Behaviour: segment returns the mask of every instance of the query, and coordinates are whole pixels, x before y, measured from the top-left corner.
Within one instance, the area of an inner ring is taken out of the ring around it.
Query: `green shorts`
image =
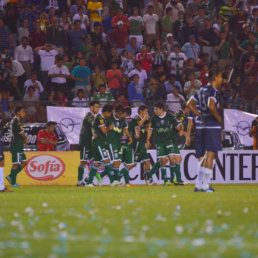
[[[91,148],[90,148],[87,146],[81,146],[80,149],[80,161],[86,161],[92,158],[92,153]]]
[[[122,161],[122,145],[120,144],[113,144],[109,143],[107,146],[110,154],[110,158],[112,163],[118,161]]]
[[[174,143],[171,143],[167,144],[157,144],[156,147],[157,153],[157,157],[158,159],[172,155],[175,155],[178,151],[180,155],[180,153],[178,149],[177,145],[174,144]]]
[[[12,159],[12,163],[15,164],[20,164],[22,162],[27,161],[26,155],[25,155],[23,151],[19,151],[11,150]]]
[[[135,156],[135,161],[138,162],[143,162],[149,160],[150,160],[149,156],[147,152],[147,150],[145,146],[145,143],[143,142],[136,142],[134,154]]]
[[[134,159],[134,150],[131,146],[125,145],[123,145],[122,148],[122,162],[123,162],[127,165],[131,165],[135,164]]]
[[[106,145],[100,145],[102,146],[97,145],[93,145],[92,148],[92,157],[94,161],[95,162],[99,163],[105,160],[109,159],[109,153],[105,146]]]

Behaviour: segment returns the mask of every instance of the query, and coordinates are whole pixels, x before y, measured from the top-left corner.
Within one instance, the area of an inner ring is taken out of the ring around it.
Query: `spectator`
[[[57,90],[56,97],[56,105],[60,107],[67,107],[68,98],[67,97],[64,93],[64,92],[61,88]]]
[[[156,14],[157,15],[159,20],[162,18],[163,14],[163,7],[161,3],[160,4],[159,0],[153,0],[149,2],[145,9],[144,13],[147,13],[148,12],[148,8],[149,6],[153,6],[154,14]]]
[[[130,22],[127,16],[123,15],[123,9],[121,8],[119,8],[117,12],[117,15],[112,18],[112,26],[113,28],[117,28],[118,26],[118,21],[123,22],[123,30],[127,32],[129,28],[130,24]]]
[[[168,7],[167,9],[166,7],[166,12],[165,17],[164,15],[161,19],[161,32],[162,30],[161,36],[164,41],[167,37],[168,32],[169,33],[171,34],[173,30],[172,15],[172,7]]]
[[[108,86],[110,90],[111,93],[115,99],[118,98],[120,92],[120,88],[121,84],[122,75],[121,71],[116,68],[118,67],[116,62],[113,62],[110,70],[107,70],[106,79],[107,77]]]
[[[5,113],[4,114],[5,120],[11,120],[12,116],[11,117],[9,98],[10,92],[6,89],[5,89],[1,91],[1,95],[0,108],[1,112]]]
[[[249,58],[249,62],[245,63],[244,68],[245,76],[248,76],[250,74],[254,74],[256,75],[255,77],[257,81],[258,79],[258,62],[256,60],[255,54],[251,54]]]
[[[71,77],[70,76],[70,73],[67,67],[63,65],[63,59],[60,57],[59,57],[56,64],[51,66],[48,73],[49,78],[51,78],[51,88],[55,90],[55,92],[60,91],[66,91],[67,93],[67,87],[66,82],[67,84],[67,78]]]
[[[123,50],[121,58],[122,62],[121,63],[120,70],[122,71],[123,75],[128,75],[134,68],[134,60],[133,60],[134,58],[131,52],[126,51],[128,50]]]
[[[135,69],[131,71],[128,75],[128,77],[131,77],[136,74],[139,76],[139,85],[143,88],[147,82],[147,72],[143,69],[142,68],[141,63],[140,61],[136,61],[135,64]]]
[[[80,21],[81,25],[81,29],[87,30],[85,29],[89,28],[90,25],[88,16],[85,13],[84,15],[83,9],[84,8],[80,6],[78,9],[78,13],[76,13],[73,17],[73,22],[77,21],[78,20]]]
[[[68,34],[69,38],[71,43],[72,51],[76,52],[79,50],[81,43],[82,45],[83,40],[85,40],[87,33],[85,29],[81,29],[81,24],[80,20],[76,20],[74,23],[74,27]]]
[[[24,98],[23,98],[26,115],[26,121],[29,122],[36,122],[37,120],[37,111],[39,99],[38,98],[35,94],[35,88],[32,86],[31,85],[28,89],[28,93],[26,94],[25,94]]]
[[[183,92],[182,86],[180,82],[178,81],[176,81],[176,76],[173,74],[172,74],[169,76],[169,80],[167,81],[165,81],[164,86],[165,84],[166,92],[167,94],[172,93],[173,87],[177,87],[179,90],[179,92]]]
[[[15,46],[15,42],[14,41],[11,33],[9,29],[5,24],[4,26],[4,21],[2,17],[0,17],[0,51],[1,51],[5,48],[10,49],[10,47],[14,47]]]
[[[132,80],[130,84],[129,83],[128,92],[128,97],[130,105],[137,106],[139,106],[143,104],[144,102],[143,88],[139,85],[139,76],[138,74],[134,74],[132,77]]]
[[[66,46],[67,44],[67,40],[64,29],[60,24],[59,26],[59,22],[57,18],[54,18],[53,20],[53,24],[48,27],[46,35],[46,42],[49,44],[51,44],[58,48],[59,48],[63,50]]]
[[[37,146],[38,151],[55,151],[55,146],[59,143],[55,134],[56,122],[50,121],[48,123],[47,121],[47,125],[46,129],[43,129],[38,132],[37,139]]]
[[[181,109],[181,105],[186,102],[185,101],[184,97],[180,94],[179,95],[180,88],[176,85],[174,85],[172,89],[172,93],[169,93],[167,96],[167,103],[168,109],[169,111],[174,113],[179,110]]]
[[[75,0],[75,2],[70,8],[70,12],[72,15],[76,15],[74,14],[78,13],[78,11],[79,7],[83,6],[82,7],[85,15],[87,12],[87,11],[86,7],[82,4],[82,0]]]
[[[36,48],[35,51],[40,57],[41,63],[40,67],[41,75],[41,81],[43,85],[44,89],[48,88],[47,87],[48,79],[48,73],[51,67],[55,64],[55,58],[57,55],[62,53],[62,50],[58,48],[57,48],[50,44],[45,44],[47,45],[41,46]]]
[[[256,113],[256,103],[258,100],[258,82],[256,81],[255,80],[255,75],[250,73],[243,83],[241,93],[241,97],[244,102],[244,108],[246,112]]]
[[[258,134],[258,117],[256,117],[256,119],[252,121],[252,124],[251,129],[249,133],[250,138],[251,137],[254,137],[253,146],[253,150],[258,150],[258,138],[257,140]]]
[[[89,57],[91,53],[93,53],[94,44],[92,42],[91,37],[92,36],[88,35],[87,34],[85,42],[82,43],[80,47],[80,52],[82,52],[86,60],[89,60]]]
[[[153,63],[153,59],[151,53],[147,53],[147,49],[145,45],[142,45],[141,48],[141,52],[136,55],[135,59],[136,61],[140,61],[141,63],[142,69],[144,69],[148,74],[151,70],[151,66]]]
[[[206,63],[205,65],[204,63],[203,68],[200,75],[200,80],[202,84],[203,85],[207,85],[209,81],[209,67]]]
[[[84,97],[85,92],[84,91],[83,89],[78,89],[77,92],[77,97],[73,98],[72,106],[77,107],[86,107],[87,102],[85,98]]]
[[[40,24],[39,22],[35,22],[35,26],[33,31],[30,32],[29,37],[30,46],[34,49],[37,47],[44,45],[46,41],[46,34],[41,29]]]
[[[194,17],[193,22],[197,29],[198,34],[205,29],[204,24],[205,17],[206,18],[208,18],[205,14],[204,6],[201,5],[199,8],[198,13],[198,15]]]
[[[189,59],[191,58],[194,59],[196,63],[198,63],[200,59],[199,60],[200,52],[200,48],[196,41],[195,35],[190,35],[189,38],[189,42],[185,43],[182,47],[182,52],[184,52],[188,60]]]
[[[194,17],[190,16],[187,18],[187,22],[182,29],[182,42],[184,45],[187,41],[188,43],[190,39],[189,37],[190,35],[194,35],[196,38],[198,34],[197,29],[197,28],[193,22],[193,18]]]
[[[94,46],[95,45],[100,44],[102,48],[104,45],[102,34],[102,27],[100,23],[99,22],[95,22],[94,25],[93,29],[89,34],[91,38],[91,40]]]
[[[44,89],[40,81],[37,80],[37,72],[33,71],[35,72],[32,72],[31,78],[24,83],[25,94],[29,93],[28,92],[29,87],[34,87],[35,91],[35,93],[34,93],[37,98],[39,98],[41,93],[45,92],[44,91]]]
[[[34,57],[33,56],[33,52],[32,48],[28,45],[28,39],[27,37],[23,37],[21,41],[21,45],[20,45],[15,48],[15,52],[14,55],[15,59],[19,61],[22,65],[25,71],[26,75],[26,79],[29,79],[31,75],[31,71],[33,68]]]
[[[241,76],[238,74],[237,74],[230,86],[231,87],[233,91],[239,91],[241,94]]]
[[[159,18],[158,18],[157,14],[154,13],[154,9],[153,5],[149,5],[147,9],[149,11],[143,17],[144,27],[146,43],[147,42],[151,44],[156,38],[159,38],[159,31],[158,22]]]
[[[114,100],[114,99],[111,93],[109,93],[106,91],[106,87],[105,84],[101,84],[99,87],[99,92],[95,93],[94,97],[93,98],[94,100],[99,102],[100,104],[100,106],[104,106],[105,104],[109,104],[113,102]]]
[[[175,23],[173,23],[173,29],[176,40],[181,44],[179,45],[183,44],[183,28],[186,26],[184,18],[184,13],[181,11],[179,11],[178,14],[178,20],[175,21]],[[173,19],[173,16],[172,17]]]
[[[100,90],[99,86],[106,83],[105,72],[101,71],[100,67],[99,66],[95,66],[94,71],[91,76],[91,80],[93,85],[92,85],[94,89],[94,90],[98,91]]]
[[[114,30],[113,29],[109,35],[108,33],[107,39],[109,43],[110,46],[118,48],[117,49],[118,54],[121,54],[122,51],[126,46],[128,42],[128,33],[127,31],[123,29],[123,22],[118,20],[116,28]]]
[[[159,39],[157,39],[154,41],[154,45],[151,51],[152,56],[154,60],[153,69],[154,71],[158,66],[163,65],[164,65],[166,61],[166,55],[167,53],[164,48],[163,48]]]
[[[133,56],[136,56],[137,52],[138,54],[139,49],[136,38],[135,37],[131,37],[126,47],[126,50],[132,53]]]
[[[180,13],[184,15],[185,9],[183,4],[178,0],[174,0],[172,1],[168,1],[170,2],[166,5],[165,10],[169,7],[173,8],[172,9],[172,20],[173,24],[179,20],[180,18]]]
[[[29,31],[32,31],[34,22],[35,22],[36,18],[36,14],[31,10],[31,6],[29,4],[25,4],[23,11],[21,11],[20,16],[20,23],[26,19],[28,22],[28,27]],[[27,37],[29,36],[27,35],[26,35]],[[23,36],[25,36],[24,34]]]
[[[22,25],[18,30],[18,40],[21,45],[21,42],[23,37],[27,37],[28,39],[29,35],[28,22],[27,18],[26,20],[25,18],[22,23]]]
[[[190,2],[188,2],[188,4],[186,6],[186,14],[189,16],[197,16],[198,14],[198,10],[200,6],[200,0],[194,0]]]
[[[132,16],[129,17],[130,24],[129,31],[129,37],[130,43],[132,38],[135,38],[136,42],[135,42],[138,48],[143,44],[143,37],[142,32],[144,28],[143,23],[143,18],[140,16],[139,15],[138,9],[135,7],[134,7],[132,12]],[[135,43],[131,44],[134,45],[134,44]],[[134,54],[135,56],[135,53]]]
[[[232,96],[230,96],[228,101],[227,108],[230,109],[235,109],[244,110],[244,107],[243,102],[241,98],[240,93],[239,91],[234,91]]]
[[[175,45],[179,45],[179,43],[178,42],[174,40],[174,37],[172,33],[168,33],[166,36],[166,40],[163,44],[163,48],[164,48],[168,55],[172,52],[174,51],[174,47]]]
[[[197,80],[194,73],[190,73],[188,77],[189,81],[186,82],[184,86],[184,91],[187,99],[191,99],[189,98],[194,95],[200,88],[202,84],[201,83],[198,79]]]
[[[19,87],[19,79],[16,77],[12,77],[11,76],[10,81],[7,88],[10,92],[10,96],[12,96],[14,101],[17,102],[21,101],[23,96],[22,94],[22,90]]]
[[[89,13],[90,21],[91,24],[91,28],[93,28],[95,23],[103,22],[102,21],[102,16],[101,14],[103,10],[103,6],[101,2],[102,1],[94,0],[90,0],[87,5],[87,9]]]
[[[121,92],[117,99],[114,103],[113,105],[115,106],[122,105],[123,107],[127,107],[129,106],[129,102],[125,95],[122,93]]]
[[[83,90],[84,94],[84,96],[87,100],[90,96],[91,86],[91,74],[90,69],[86,66],[86,62],[85,58],[81,58],[79,62],[79,65],[74,67],[71,74],[72,79],[76,80],[75,81],[75,84],[74,93],[76,97],[77,93],[77,92],[79,89]]]

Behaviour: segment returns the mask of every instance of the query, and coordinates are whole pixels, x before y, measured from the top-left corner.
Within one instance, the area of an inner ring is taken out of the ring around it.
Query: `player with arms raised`
[[[197,181],[202,182],[199,188],[195,187],[195,191],[214,192],[214,189],[210,186],[210,182],[212,171],[213,165],[213,161],[217,152],[222,150],[222,118],[219,114],[219,102],[218,89],[220,88],[222,81],[222,74],[219,72],[215,72],[211,71],[209,77],[210,82],[207,86],[203,86],[188,102],[187,104],[191,111],[196,115],[201,118],[203,124],[203,128],[201,132],[203,140],[205,155],[204,160],[202,161],[200,169],[199,169]],[[196,105],[199,105],[200,113],[196,106]]]

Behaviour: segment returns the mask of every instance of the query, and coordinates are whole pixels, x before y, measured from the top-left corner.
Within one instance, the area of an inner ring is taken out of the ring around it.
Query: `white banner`
[[[47,106],[47,115],[48,121],[54,121],[60,124],[63,130],[67,137],[70,144],[78,144],[79,142],[79,136],[82,122],[85,116],[90,110],[89,108],[75,107],[59,107]],[[137,113],[138,108],[132,108],[132,117],[133,117],[138,114]]]
[[[212,183],[222,183],[226,184],[233,183],[258,183],[258,151],[247,151],[243,150],[239,151],[235,150],[230,151],[226,150],[218,153],[218,158],[214,166],[213,170]],[[181,171],[182,179],[191,183],[195,183],[197,175],[197,162],[194,150],[185,150],[180,152],[182,156]],[[135,185],[145,184],[145,181],[143,177],[143,168],[140,164],[136,164],[138,165],[133,169],[130,172],[131,183]],[[152,166],[156,161],[156,150],[148,150]],[[153,176],[154,182],[160,184],[164,183],[161,177],[161,173],[160,171]],[[109,180],[106,176],[103,183],[105,184],[109,184]],[[167,175],[170,179],[170,171],[167,167]],[[93,183],[97,184],[97,180]]]
[[[229,109],[224,109],[224,126],[225,130],[232,131],[236,132],[238,135],[240,139],[241,144],[245,145],[246,146],[252,146],[253,144],[253,138],[249,137],[249,132],[251,128],[251,124],[253,120],[257,117],[257,115],[245,112],[239,110]]]

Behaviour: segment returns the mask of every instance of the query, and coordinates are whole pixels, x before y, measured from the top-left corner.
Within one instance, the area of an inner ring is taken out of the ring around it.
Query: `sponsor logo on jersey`
[[[54,180],[60,177],[65,171],[65,165],[61,159],[55,156],[51,155],[38,155],[29,159],[26,168],[25,166],[25,171],[28,176],[36,180],[43,181],[49,181]]]

